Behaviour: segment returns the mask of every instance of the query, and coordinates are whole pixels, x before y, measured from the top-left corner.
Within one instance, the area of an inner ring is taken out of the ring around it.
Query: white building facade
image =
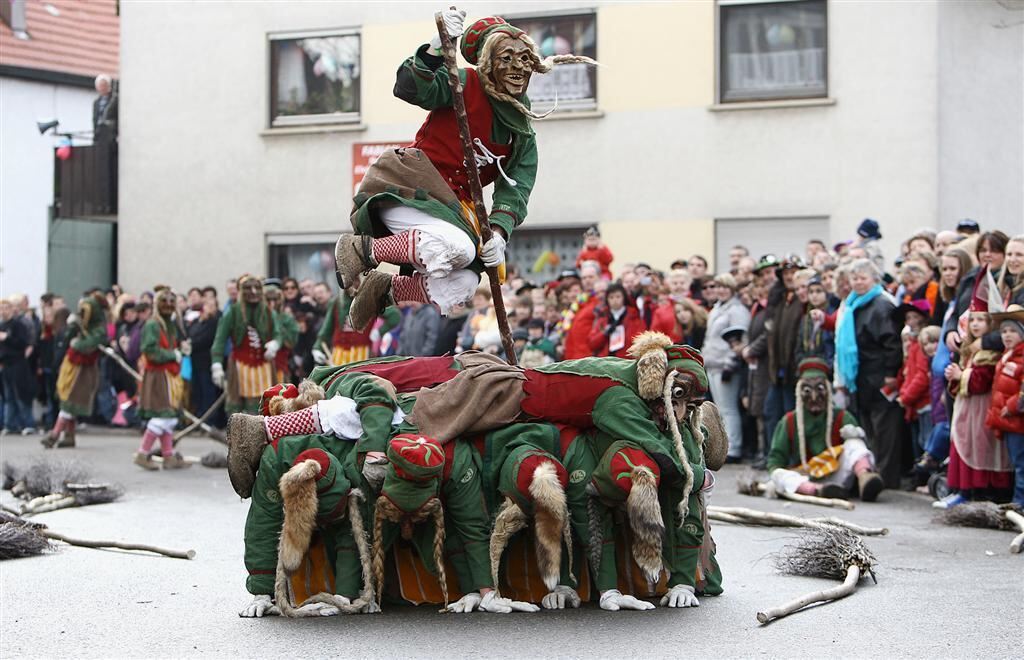
[[[527,25],[543,48],[585,50],[604,65],[593,72],[567,71],[559,81],[559,109],[548,119],[536,122],[541,164],[526,223],[513,239],[509,258],[525,267],[547,249],[571,261],[583,228],[597,223],[620,263],[642,261],[663,269],[674,259],[698,253],[719,261],[733,243],[745,243],[753,253],[800,251],[809,237],[834,242],[851,237],[863,217],[879,220],[887,257],[919,227],[951,228],[964,216],[1012,234],[1024,231],[1024,18],[1015,0],[891,2],[711,0],[673,3],[496,2],[467,4],[470,21],[487,11]],[[333,280],[330,249],[339,232],[348,231],[354,172],[365,144],[410,142],[426,113],[393,97],[394,70],[433,34],[432,7],[421,3],[262,3],[199,3],[182,12],[157,3],[123,3],[119,242],[119,278],[129,290],[142,290],[159,281],[178,287],[215,284],[245,272]],[[537,277],[552,276],[560,267],[551,263]]]

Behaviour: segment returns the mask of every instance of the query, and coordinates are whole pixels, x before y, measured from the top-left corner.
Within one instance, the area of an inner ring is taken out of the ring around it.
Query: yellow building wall
[[[395,73],[402,61],[414,54],[416,44],[425,42],[436,28],[432,21],[391,24],[367,24],[362,27],[361,79],[362,83],[361,98],[363,122],[367,124],[386,124],[412,122],[422,122],[424,115],[424,110],[393,97]]]
[[[604,243],[612,249],[615,258],[612,267],[613,275],[618,276],[623,264],[643,262],[659,270],[667,270],[672,261],[699,253],[709,261],[709,272],[714,272],[714,221],[710,219],[666,220],[632,219],[620,219],[600,223],[599,227]]]
[[[598,58],[601,64],[598,75],[599,109],[611,112],[643,110],[656,108],[706,106],[714,100],[714,3],[710,0],[691,1],[662,4],[627,4],[598,8]]]

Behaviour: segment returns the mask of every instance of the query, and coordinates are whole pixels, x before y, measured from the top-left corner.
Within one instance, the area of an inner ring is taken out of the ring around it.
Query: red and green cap
[[[307,460],[314,460],[319,464],[320,469],[316,482],[318,500],[317,521],[322,524],[326,524],[335,520],[344,515],[347,502],[347,495],[351,486],[337,458],[331,455],[321,448],[314,447],[303,451],[297,455],[291,465],[297,465]]]
[[[800,361],[798,365],[798,379],[811,378],[822,378],[828,380],[829,367],[822,359],[815,357],[809,357]]]
[[[262,416],[270,416],[269,406],[271,401],[274,397],[279,395],[287,399],[293,399],[298,397],[299,392],[297,387],[293,384],[287,383],[282,383],[273,385],[265,390],[261,397],[259,409]]]
[[[681,374],[691,374],[701,389],[700,395],[708,391],[708,380],[704,365],[703,358],[699,350],[689,345],[673,344],[665,349],[668,360],[668,370],[674,370]]]
[[[498,487],[502,495],[513,498],[522,510],[527,511],[532,511],[533,496],[529,493],[536,469],[546,463],[551,463],[554,467],[559,482],[563,490],[568,486],[568,473],[564,466],[553,456],[549,453],[531,446],[521,446],[510,451],[508,456],[503,463],[500,470]]]
[[[393,502],[398,508],[407,513],[412,513],[418,510],[430,499],[438,495],[445,461],[443,448],[433,439],[413,434],[403,434],[393,437],[387,448],[389,463],[382,488],[381,494]]]
[[[465,29],[460,46],[463,57],[470,65],[477,65],[480,50],[487,37],[494,33],[499,32],[515,37],[524,33],[522,30],[508,23],[501,17],[493,16],[479,19]]]
[[[656,483],[660,483],[660,468],[653,458],[636,444],[628,441],[616,441],[605,451],[592,475],[592,482],[602,498],[612,501],[621,501],[626,499],[632,489],[634,469],[646,469],[653,473]]]

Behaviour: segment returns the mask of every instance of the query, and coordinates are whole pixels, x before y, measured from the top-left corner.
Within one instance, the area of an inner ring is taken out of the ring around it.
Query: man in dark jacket
[[[764,407],[765,428],[771,433],[783,415],[795,408],[796,365],[794,360],[795,342],[804,308],[796,294],[795,274],[803,265],[794,257],[787,257],[782,263],[779,271],[780,279],[775,283],[768,296],[768,368],[771,385],[766,396]]]
[[[17,314],[11,300],[0,299],[0,379],[3,387],[4,413],[3,426],[7,433],[21,432],[24,434],[36,432],[36,427],[32,412],[33,384],[32,376],[26,356],[26,349],[32,345],[32,337],[29,330],[30,326]]]

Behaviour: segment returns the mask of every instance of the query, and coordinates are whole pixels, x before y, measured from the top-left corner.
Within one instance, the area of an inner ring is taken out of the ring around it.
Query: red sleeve
[[[614,259],[613,254],[610,249],[606,246],[602,245],[600,249],[598,254],[597,259],[602,265],[606,270],[610,265]]]
[[[830,314],[826,314],[825,319],[822,325],[822,329],[828,331],[835,331],[836,321],[837,315],[837,311]]]
[[[977,365],[972,368],[968,383],[967,390],[968,394],[983,394],[991,391],[992,384],[994,377],[994,367],[990,365]]]
[[[601,353],[607,355],[608,337],[604,335],[604,330],[607,326],[607,319],[600,317],[595,320],[589,333],[587,340],[588,346],[594,354]]]

